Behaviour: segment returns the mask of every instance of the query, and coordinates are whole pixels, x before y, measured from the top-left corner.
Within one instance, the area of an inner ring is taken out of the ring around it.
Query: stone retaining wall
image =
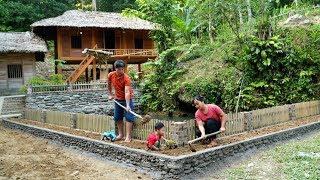
[[[99,141],[87,138],[50,130],[33,126],[21,124],[19,123],[7,120],[3,120],[4,127],[20,130],[36,136],[48,139],[61,143],[66,146],[72,147],[89,152],[94,153],[106,159],[118,162],[125,163],[136,166],[136,167],[148,170],[156,178],[163,179],[184,179],[214,166],[215,162],[220,162],[231,156],[239,157],[247,151],[252,149],[264,147],[274,143],[294,138],[320,129],[320,122],[316,122],[294,128],[265,135],[258,137],[245,140],[227,145],[201,151],[187,155],[182,155],[176,157],[152,153],[141,150],[129,148],[110,143]]]
[[[34,93],[26,97],[26,108],[37,109],[42,109],[56,111],[69,112],[91,114],[105,114],[113,116],[113,112],[114,102],[112,101],[108,101],[108,96],[106,91],[101,91],[95,90],[97,91],[83,91],[61,92],[39,93]],[[138,90],[133,90],[134,94],[133,95],[133,100],[135,108],[138,114],[139,106],[139,99],[140,94]]]

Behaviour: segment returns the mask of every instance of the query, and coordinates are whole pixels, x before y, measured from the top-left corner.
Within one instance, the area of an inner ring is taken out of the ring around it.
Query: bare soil
[[[1,122],[0,124],[0,180],[8,179],[13,180],[18,179],[22,180],[33,179],[68,179],[72,180],[77,179],[77,180],[81,179],[85,180],[90,179],[104,180],[107,179],[124,180],[129,179],[153,179],[137,169],[131,169],[121,164],[99,159],[92,155],[79,151],[69,149],[57,144],[53,144],[44,139],[37,138],[33,136],[9,129],[3,127]]]
[[[317,122],[320,121],[320,116],[314,116],[306,118],[279,124],[258,129],[254,131],[246,133],[237,134],[235,135],[218,138],[218,142],[220,146],[251,138],[283,130],[300,126],[313,122]],[[33,125],[50,129],[71,134],[82,136],[94,139],[99,140],[101,135],[100,133],[86,131],[67,128],[65,127],[57,126],[48,124],[44,124],[40,122],[33,121],[22,119],[13,119],[15,121],[26,124]],[[189,146],[185,146],[183,147],[179,147],[175,149],[169,149],[167,148],[162,151],[158,152],[154,151],[155,153],[159,153],[173,156],[184,155],[192,153],[189,148]],[[144,141],[134,140],[129,143],[122,141],[113,142],[120,145],[137,149],[145,149],[147,143]],[[207,149],[207,144],[198,143],[193,145],[197,151]]]

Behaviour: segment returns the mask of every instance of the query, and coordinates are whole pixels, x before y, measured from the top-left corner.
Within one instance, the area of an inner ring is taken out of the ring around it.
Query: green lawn
[[[320,133],[304,140],[296,140],[293,142],[276,147],[271,150],[264,153],[260,154],[253,158],[227,170],[225,173],[225,177],[228,179],[290,179],[303,180],[301,179],[320,180]]]

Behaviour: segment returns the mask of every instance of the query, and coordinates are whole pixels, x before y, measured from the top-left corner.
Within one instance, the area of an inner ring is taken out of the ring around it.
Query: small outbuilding
[[[36,61],[44,61],[45,54],[48,50],[46,42],[35,34],[31,32],[0,32],[0,94],[15,94],[18,92],[22,85],[26,84],[30,79],[36,75]]]

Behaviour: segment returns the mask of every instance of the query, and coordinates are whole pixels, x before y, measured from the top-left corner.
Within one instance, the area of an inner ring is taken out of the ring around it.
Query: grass
[[[251,161],[247,161],[237,166],[227,170],[226,175],[227,179],[271,179],[292,179],[297,180],[308,179],[315,180],[319,179],[320,175],[320,134],[317,135],[302,141],[296,141],[286,144],[277,147],[267,152],[263,153],[257,158]],[[268,168],[266,164],[270,164]]]
[[[271,155],[275,159],[277,163],[282,163],[282,171],[291,179],[319,179],[320,175],[320,134],[314,138],[302,142],[292,143],[285,146],[278,147],[267,154]],[[312,153],[316,153],[319,157],[313,157],[316,156]],[[300,152],[303,155],[299,155]]]

